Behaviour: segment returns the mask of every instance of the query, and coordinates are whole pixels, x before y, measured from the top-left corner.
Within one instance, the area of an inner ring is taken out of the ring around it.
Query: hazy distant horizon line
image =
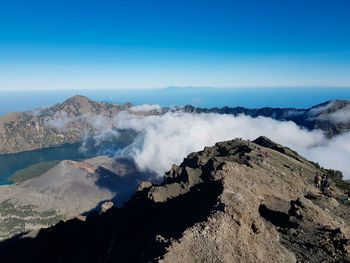
[[[35,91],[75,91],[73,90],[82,91],[88,91],[109,90],[107,91],[118,90],[124,91],[131,90],[141,90],[145,91],[150,90],[154,90],[180,89],[214,89],[212,90],[218,89],[222,90],[235,89],[290,89],[333,89],[349,89],[350,86],[315,86],[311,85],[307,86],[229,86],[231,87],[226,86],[222,87],[222,86],[218,87],[212,86],[182,86],[171,85],[164,87],[152,87],[154,88],[146,87],[138,87],[116,88],[79,88],[81,87],[73,88],[52,89],[48,88],[37,88],[25,89],[27,88],[19,89],[1,89],[0,87],[0,92],[12,92]]]

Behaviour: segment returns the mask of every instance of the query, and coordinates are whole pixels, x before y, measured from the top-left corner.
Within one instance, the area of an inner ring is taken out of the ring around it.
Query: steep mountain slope
[[[19,184],[0,186],[0,240],[11,237],[22,232],[50,226],[56,223],[61,219],[68,219],[96,208],[100,209],[101,204],[105,201],[112,200],[117,203],[121,203],[126,200],[137,187],[140,181],[151,178],[152,174],[142,173],[138,172],[133,163],[125,160],[118,160],[105,156],[101,156],[94,158],[79,162],[66,160],[61,162],[42,175],[38,177]]]
[[[235,140],[219,143],[200,152],[190,154],[179,167],[175,165],[164,176],[164,180],[159,186],[144,182],[140,185],[136,194],[121,208],[112,208],[101,215],[92,212],[84,221],[76,219],[60,223],[51,228],[41,230],[35,238],[16,238],[0,243],[0,257],[3,262],[89,262],[298,262],[350,262],[349,254],[350,250],[349,206],[338,201],[345,195],[334,186],[325,194],[313,186],[313,180],[316,170],[314,165],[292,151],[263,137],[253,142]]]
[[[74,143],[81,140],[81,135],[83,131],[93,133],[96,129],[98,125],[108,125],[105,123],[99,123],[100,116],[106,119],[111,119],[119,112],[130,108],[132,104],[118,105],[114,105],[106,103],[95,102],[83,96],[78,95],[68,99],[61,104],[57,104],[49,108],[39,109],[21,113],[12,113],[0,117],[0,154],[5,154],[14,153],[48,147],[60,145],[67,143]]]
[[[257,109],[250,109],[242,107],[228,107],[207,109],[203,108],[196,108],[190,105],[184,107],[184,112],[209,113],[230,114],[235,115],[244,114],[253,117],[263,116],[282,121],[292,121],[301,126],[308,128],[309,130],[320,129],[323,131],[330,137],[337,135],[350,130],[350,101],[344,100],[335,100],[320,104],[308,109],[284,108],[268,108],[268,107]]]

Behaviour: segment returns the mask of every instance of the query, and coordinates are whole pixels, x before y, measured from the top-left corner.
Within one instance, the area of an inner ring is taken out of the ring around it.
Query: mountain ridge
[[[40,230],[35,237],[16,238],[0,243],[0,258],[21,263],[23,259],[38,262],[208,262],[349,262],[350,242],[350,231],[349,224],[350,206],[339,201],[346,195],[333,185],[324,193],[313,186],[313,179],[318,168],[301,156],[261,136],[254,143],[238,139],[217,143],[201,151],[189,154],[180,166],[174,165],[164,176],[164,180],[161,184],[141,183],[137,192],[122,208],[113,207],[100,215],[96,212],[91,213],[85,220],[75,219],[60,223],[50,228]]]
[[[227,106],[220,108],[213,108],[209,109],[203,108],[197,108],[187,104],[183,109],[185,112],[196,113],[208,113],[231,114],[236,116],[240,114],[244,114],[253,118],[261,116],[268,117],[281,121],[292,121],[298,125],[306,128],[310,130],[317,129],[322,129],[328,137],[332,137],[348,131],[350,130],[350,118],[346,118],[343,123],[340,118],[335,118],[337,117],[331,114],[335,114],[339,111],[344,111],[344,113],[350,113],[350,101],[346,100],[332,100],[314,106],[308,109],[286,108],[275,108],[267,107],[252,109],[241,107],[231,107]]]
[[[167,108],[163,108],[159,111],[137,112],[132,111],[133,106],[130,102],[122,105],[102,102],[95,102],[84,96],[77,95],[68,99],[61,103],[56,104],[48,108],[43,108],[20,113],[12,113],[0,116],[0,154],[7,154],[33,150],[47,147],[51,147],[80,142],[87,134],[92,135],[100,129],[118,129],[111,121],[119,112],[125,111],[142,116],[163,114],[169,111],[178,110],[189,113],[212,113],[237,115],[242,114],[255,118],[260,116],[272,118],[279,121],[292,121],[298,125],[311,130],[320,129],[329,137],[334,137],[350,130],[350,101],[342,100],[329,101],[312,107],[307,109],[285,108],[271,108],[267,107],[254,109],[250,109],[242,107],[232,107],[226,106],[222,108],[198,108],[188,105],[183,107]],[[109,121],[101,123],[101,118]]]
[[[117,105],[93,101],[84,96],[78,95],[68,99],[61,103],[52,106],[48,108],[40,108],[33,111],[29,111],[20,113],[11,113],[0,117],[0,154],[7,154],[33,150],[48,147],[58,146],[69,143],[69,144],[78,142],[82,140],[81,136],[83,131],[94,134],[94,125],[95,119],[99,116],[109,119],[113,118],[117,113],[133,106],[131,104]]]

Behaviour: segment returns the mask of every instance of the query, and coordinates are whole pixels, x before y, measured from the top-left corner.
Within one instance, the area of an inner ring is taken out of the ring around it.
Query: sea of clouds
[[[346,133],[329,140],[320,130],[309,131],[298,126],[293,122],[277,121],[273,119],[264,117],[253,118],[243,115],[238,116],[215,114],[193,114],[181,112],[173,112],[158,116],[139,117],[122,111],[115,119],[119,128],[137,130],[138,135],[133,143],[116,153],[116,157],[128,157],[134,159],[140,169],[152,170],[160,175],[169,170],[173,163],[180,164],[189,153],[201,150],[206,146],[210,146],[219,141],[230,140],[236,137],[253,140],[262,135],[266,136],[276,142],[289,147],[305,157],[319,163],[326,168],[339,169],[344,173],[345,178],[350,179],[350,137],[350,133]]]
[[[308,159],[317,162],[324,167],[342,171],[345,179],[350,179],[350,132],[342,134],[331,139],[327,138],[321,130],[309,131],[290,121],[278,121],[271,118],[262,117],[254,118],[244,115],[237,116],[211,113],[185,113],[180,110],[170,112],[160,115],[143,116],[135,113],[136,112],[161,109],[156,105],[142,105],[133,108],[131,112],[120,112],[115,118],[106,120],[99,116],[98,122],[93,125],[98,128],[99,132],[93,136],[96,145],[106,141],[110,137],[116,137],[120,134],[110,127],[114,127],[124,130],[129,129],[136,131],[137,135],[131,144],[115,152],[115,158],[130,158],[134,160],[140,170],[150,170],[161,176],[170,169],[172,164],[180,164],[189,153],[202,150],[206,146],[210,146],[220,141],[230,140],[236,137],[252,140],[263,135],[278,143],[289,147]]]

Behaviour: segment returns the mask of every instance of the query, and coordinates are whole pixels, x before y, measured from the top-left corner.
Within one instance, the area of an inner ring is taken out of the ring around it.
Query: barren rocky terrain
[[[325,193],[314,186],[313,181],[316,171],[321,171],[317,166],[287,148],[276,144],[264,137],[260,137],[254,142],[235,140],[218,143],[199,152],[190,154],[179,167],[175,165],[164,176],[164,180],[161,184],[141,183],[136,193],[122,208],[112,207],[100,215],[96,212],[92,212],[84,219],[79,217],[42,230],[31,237],[17,237],[0,243],[0,257],[3,262],[56,262],[350,262],[350,251],[349,204],[342,202],[347,195],[334,184]]]
[[[40,176],[17,184],[0,186],[0,240],[8,238],[20,233],[50,226],[56,223],[61,219],[66,220],[75,216],[86,213],[93,209],[100,210],[103,201],[113,200],[116,204],[124,202],[137,187],[140,181],[151,177],[153,175],[138,172],[133,164],[125,160],[116,160],[107,156],[101,156],[80,162],[66,160],[61,162]]]

